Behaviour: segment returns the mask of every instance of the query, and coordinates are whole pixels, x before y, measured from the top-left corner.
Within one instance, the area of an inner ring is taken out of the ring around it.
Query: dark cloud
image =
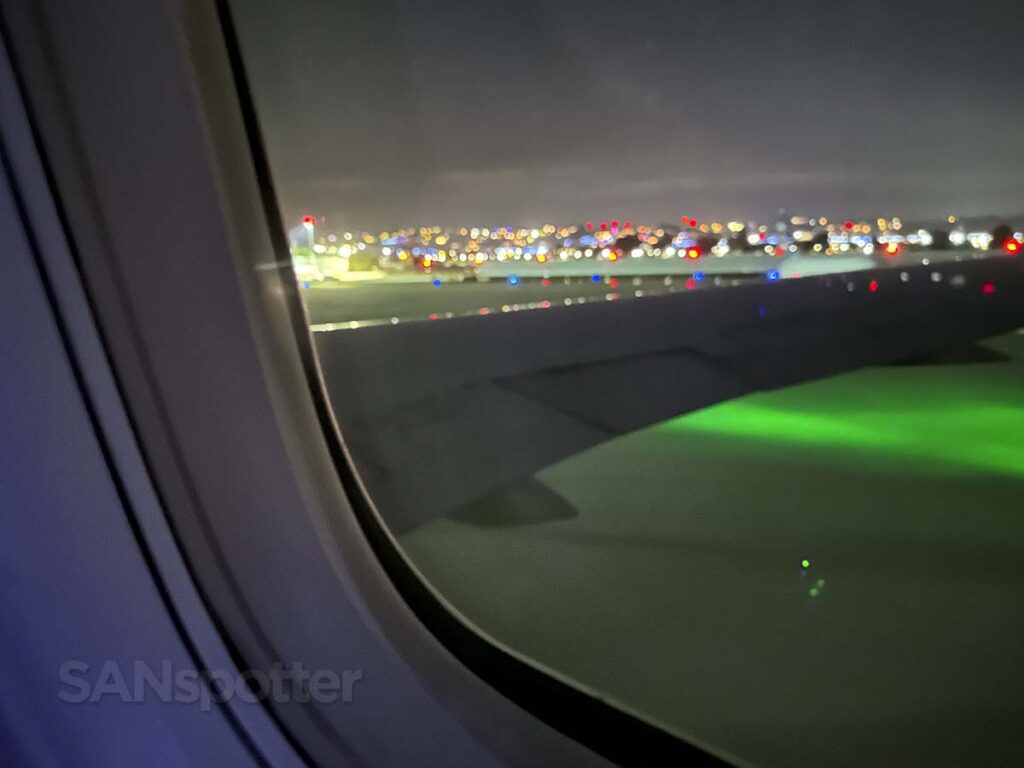
[[[619,215],[667,221],[681,212],[716,217],[764,215],[781,206],[829,215],[1018,212],[1024,207],[1024,147],[1019,136],[1024,104],[1019,95],[1022,4],[983,2],[946,4],[913,0],[816,2],[537,0],[356,0],[352,2],[248,0],[235,8],[282,202],[289,216],[308,209],[350,226],[385,227],[414,223],[521,222]]]

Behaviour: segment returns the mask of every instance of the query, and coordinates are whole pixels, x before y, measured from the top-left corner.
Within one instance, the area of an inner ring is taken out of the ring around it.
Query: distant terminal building
[[[288,232],[289,246],[292,251],[300,250],[311,251],[315,243],[315,225],[313,217],[306,215],[298,226],[291,228]]]

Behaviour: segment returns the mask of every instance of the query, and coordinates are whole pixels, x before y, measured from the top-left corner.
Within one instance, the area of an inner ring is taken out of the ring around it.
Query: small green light
[[[809,568],[811,564],[809,560],[804,558],[801,562],[801,564],[802,568],[807,569]]]

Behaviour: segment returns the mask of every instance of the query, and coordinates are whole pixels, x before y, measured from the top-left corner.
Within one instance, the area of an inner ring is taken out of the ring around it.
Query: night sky
[[[531,224],[617,217],[654,222],[676,221],[682,212],[702,219],[763,218],[782,208],[811,216],[1024,214],[1024,4],[1005,2],[944,3],[901,0],[750,2],[743,0],[353,0],[240,0],[233,4],[279,195],[288,218],[309,211],[340,227],[390,228],[419,224]]]

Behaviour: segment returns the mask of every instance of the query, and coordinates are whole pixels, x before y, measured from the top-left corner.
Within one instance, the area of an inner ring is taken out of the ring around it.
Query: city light
[[[702,276],[735,273],[767,276],[770,281],[801,275],[842,272],[857,258],[857,268],[883,265],[909,256],[924,264],[981,257],[997,249],[1011,256],[1024,252],[1019,221],[1012,226],[992,217],[957,219],[957,226],[949,231],[945,217],[912,221],[898,216],[876,215],[859,224],[854,217],[831,224],[825,216],[787,215],[765,222],[719,219],[699,226],[695,218],[683,215],[679,225],[644,223],[635,219],[573,222],[541,222],[522,224],[440,226],[436,225],[364,230],[347,224],[332,231],[306,214],[288,234],[294,263],[303,282],[372,280],[418,272],[430,283],[436,277],[446,284],[471,279],[507,281],[511,285],[569,275],[600,281],[611,275],[672,275],[671,259],[706,260]]]

